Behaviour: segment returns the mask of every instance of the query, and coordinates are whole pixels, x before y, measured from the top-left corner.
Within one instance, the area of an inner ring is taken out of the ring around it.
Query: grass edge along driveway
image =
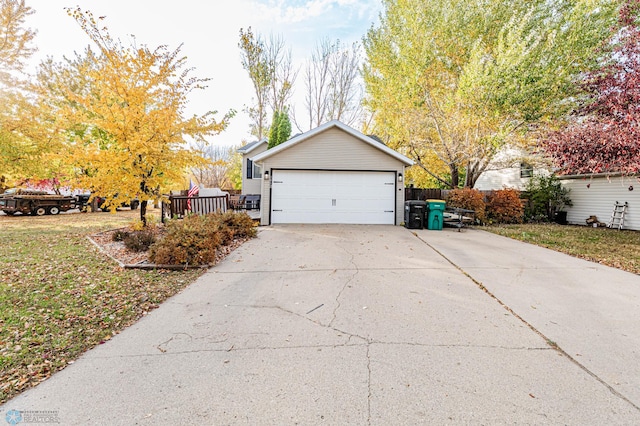
[[[631,230],[622,230],[572,225],[549,224],[495,225],[481,228],[493,233],[547,248],[580,258],[640,275],[640,232]]]
[[[106,341],[197,279],[204,270],[174,271],[150,271],[122,269],[87,240],[86,236],[101,231],[127,226],[137,218],[138,212],[124,210],[114,214],[104,213],[75,213],[40,217],[0,216],[0,335],[0,403],[39,383],[71,363],[87,350]]]

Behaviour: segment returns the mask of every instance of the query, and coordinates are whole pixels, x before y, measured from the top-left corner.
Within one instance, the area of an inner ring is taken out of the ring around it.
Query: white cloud
[[[265,19],[280,25],[295,24],[305,22],[313,24],[311,21],[317,18],[331,16],[335,18],[353,20],[374,19],[380,9],[380,2],[369,0],[310,0],[306,1],[284,0],[270,0],[262,1],[258,0],[254,2],[254,6]]]

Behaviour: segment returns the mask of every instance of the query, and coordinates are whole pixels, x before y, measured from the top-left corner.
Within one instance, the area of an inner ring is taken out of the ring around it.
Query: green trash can
[[[430,230],[443,230],[443,216],[446,204],[444,200],[431,199],[426,201],[427,213],[426,228]]]

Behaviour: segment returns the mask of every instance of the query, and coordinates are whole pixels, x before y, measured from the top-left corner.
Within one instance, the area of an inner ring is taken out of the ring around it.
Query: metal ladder
[[[609,228],[618,228],[618,230],[621,230],[624,224],[624,217],[628,206],[628,202],[623,203],[616,201],[611,217],[610,221],[608,225]]]

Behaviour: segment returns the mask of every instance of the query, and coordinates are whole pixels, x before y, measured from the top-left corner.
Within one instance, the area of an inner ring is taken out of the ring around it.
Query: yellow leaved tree
[[[103,18],[95,19],[91,12],[77,9],[66,9],[82,28],[98,49],[87,48],[83,54],[77,54],[75,59],[56,64],[51,61],[42,65],[39,81],[40,90],[45,94],[42,106],[66,147],[66,156],[77,175],[76,185],[81,188],[87,188],[107,199],[106,207],[114,207],[135,197],[140,199],[140,219],[145,225],[147,200],[160,200],[165,192],[183,182],[187,169],[207,163],[199,152],[189,149],[187,140],[204,141],[206,137],[216,135],[225,129],[233,113],[227,113],[219,122],[214,118],[215,110],[185,118],[189,92],[204,88],[207,80],[190,76],[191,69],[186,67],[186,58],[180,56],[180,48],[170,51],[164,45],[152,50],[146,46],[126,46],[112,38],[102,23]]]
[[[389,145],[411,157],[424,172],[444,187],[457,188],[461,183],[472,188],[478,178],[490,165],[499,151],[507,147],[534,143],[540,129],[553,124],[573,109],[580,98],[578,82],[584,73],[601,63],[597,53],[614,22],[619,3],[608,0],[573,1],[565,0],[383,0],[384,9],[378,26],[372,26],[364,38],[365,60],[363,71],[366,93],[365,104],[373,116],[372,132],[389,141]]]
[[[25,25],[26,18],[35,12],[22,0],[0,0],[0,188],[5,181],[12,181],[23,174],[24,169],[41,162],[37,159],[39,151],[25,134],[26,125],[20,118],[22,110],[28,103],[24,72],[26,62],[35,50],[32,44],[35,32]]]

